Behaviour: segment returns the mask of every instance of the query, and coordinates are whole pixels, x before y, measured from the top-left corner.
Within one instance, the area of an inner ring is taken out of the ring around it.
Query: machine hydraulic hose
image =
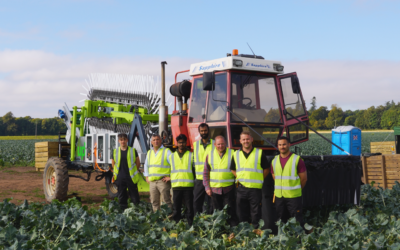
[[[319,133],[311,127],[302,121],[291,114],[285,110],[283,111],[285,115],[287,114],[291,116],[291,117],[295,119],[303,125],[305,126],[314,132],[325,140],[331,144],[335,146],[342,151],[348,155],[350,155],[350,153],[349,153],[336,144]]]

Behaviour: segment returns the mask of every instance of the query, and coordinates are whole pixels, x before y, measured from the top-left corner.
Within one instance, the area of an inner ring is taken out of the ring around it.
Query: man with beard
[[[205,158],[209,152],[211,152],[213,145],[213,140],[209,138],[209,126],[205,123],[201,123],[198,128],[201,139],[193,143],[193,151],[194,155],[195,169],[196,177],[194,185],[194,210],[195,214],[203,212],[203,207],[205,199],[207,204],[206,210],[209,214],[209,208],[211,204],[211,199],[206,193],[205,188],[203,184],[203,175]]]
[[[306,184],[307,180],[307,173],[305,164],[299,156],[289,151],[290,147],[290,143],[287,137],[282,136],[278,140],[278,147],[280,154],[275,157],[272,163],[271,173],[275,181],[275,203],[278,220],[282,220],[282,222],[286,223],[288,218],[295,217],[302,227],[304,226],[302,211],[302,190]]]

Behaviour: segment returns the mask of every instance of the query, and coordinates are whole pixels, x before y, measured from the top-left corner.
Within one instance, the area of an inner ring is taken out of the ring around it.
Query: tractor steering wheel
[[[247,97],[245,97],[240,100],[238,100],[238,104],[240,102],[243,106],[244,105],[244,107],[248,109],[252,109],[251,103],[252,105],[252,99]],[[243,100],[250,100],[250,102],[246,104],[244,104],[243,104]]]

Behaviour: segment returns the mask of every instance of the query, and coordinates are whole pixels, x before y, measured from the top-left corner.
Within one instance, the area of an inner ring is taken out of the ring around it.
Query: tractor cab
[[[181,133],[187,134],[189,140],[188,146],[200,139],[198,128],[199,124],[206,123],[210,126],[210,138],[222,135],[227,139],[227,147],[236,149],[240,148],[240,132],[249,131],[254,139],[253,145],[263,149],[275,150],[273,146],[263,139],[261,135],[275,145],[278,136],[285,135],[289,137],[293,145],[308,140],[308,129],[295,118],[307,123],[308,117],[298,79],[296,73],[283,74],[283,67],[279,61],[269,61],[260,56],[246,55],[239,55],[235,49],[233,54],[223,58],[191,65],[189,73],[193,78],[189,81],[184,81],[174,84],[171,88],[171,92],[178,100],[178,109],[174,110],[171,119],[172,134],[174,138]],[[248,128],[246,124],[252,128]]]

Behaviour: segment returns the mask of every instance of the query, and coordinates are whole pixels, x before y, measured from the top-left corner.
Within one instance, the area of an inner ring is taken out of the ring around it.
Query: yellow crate
[[[395,148],[395,142],[393,141],[388,141],[384,142],[371,142],[370,145],[370,152],[373,153],[391,154],[392,154],[392,146],[394,150]]]
[[[35,166],[37,171],[43,171],[48,159],[51,157],[58,157],[59,153],[59,143],[57,142],[38,142],[36,143],[35,144]]]

